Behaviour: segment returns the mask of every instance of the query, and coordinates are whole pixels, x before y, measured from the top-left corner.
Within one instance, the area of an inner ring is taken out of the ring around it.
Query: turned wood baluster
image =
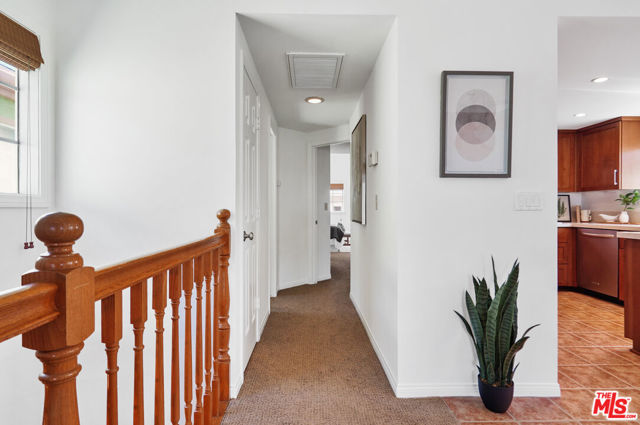
[[[184,379],[185,425],[192,425],[192,397],[193,393],[192,382],[192,345],[191,322],[191,303],[193,284],[193,259],[182,264],[182,281],[185,300],[185,355],[184,368],[185,374]]]
[[[171,421],[172,425],[178,425],[180,417],[180,388],[179,341],[179,309],[181,294],[181,268],[178,266],[169,270],[169,296],[171,301],[172,315],[172,344],[171,367]]]
[[[118,399],[117,374],[119,369],[117,361],[117,355],[119,348],[119,342],[122,337],[122,292],[119,291],[114,294],[101,300],[101,321],[102,341],[105,345],[105,349],[107,357],[107,367],[106,371],[107,377],[107,425],[118,425]]]
[[[42,254],[36,264],[37,271],[25,274],[22,278],[23,285],[35,282],[50,282],[57,285],[56,306],[60,314],[54,321],[23,334],[22,343],[25,348],[37,350],[35,355],[43,364],[43,372],[39,378],[45,387],[43,418],[43,425],[79,425],[79,420],[76,385],[76,378],[82,368],[76,360],[83,347],[83,341],[94,332],[94,268],[83,267],[82,257],[72,251],[72,245],[83,234],[83,224],[80,218],[74,215],[65,213],[51,213],[40,218],[35,227],[35,234],[47,247],[49,253]]]
[[[210,251],[203,256],[203,269],[205,281],[205,346],[204,354],[205,384],[203,405],[204,407],[204,425],[210,425],[213,414],[211,401],[212,381],[212,329],[211,322],[212,318],[211,295],[212,252]]]
[[[133,425],[144,425],[144,396],[143,373],[143,338],[145,323],[147,319],[147,281],[143,280],[130,288],[130,322],[133,326],[134,338],[134,382]]]
[[[204,416],[203,413],[203,349],[203,333],[202,312],[203,308],[202,301],[202,290],[204,278],[204,260],[203,256],[199,256],[194,260],[196,296],[196,325],[195,360],[195,377],[196,395],[194,421],[194,425],[202,425]]]
[[[228,272],[230,248],[230,228],[228,221],[231,213],[227,210],[220,210],[217,215],[220,222],[215,232],[226,234],[225,243],[221,248],[219,259],[218,288],[218,293],[220,300],[220,307],[218,319],[218,337],[219,341],[218,350],[218,357],[219,365],[218,370],[220,382],[220,399],[222,403],[229,401],[229,366],[230,360],[228,352],[229,350],[229,344],[230,328],[228,320],[229,316],[229,293]]]
[[[153,277],[152,307],[155,313],[156,321],[156,345],[155,370],[154,425],[165,425],[164,386],[164,342],[163,338],[165,309],[167,304],[167,273],[165,271]]]
[[[217,355],[219,346],[218,333],[219,335],[217,323],[220,309],[219,304],[218,279],[219,257],[220,250],[216,249],[212,254],[211,262],[213,277],[212,281],[213,287],[212,293],[213,295],[213,326],[212,330],[213,357],[212,398],[212,412],[214,417],[221,415],[220,406],[220,393],[219,368],[219,363],[217,359]]]

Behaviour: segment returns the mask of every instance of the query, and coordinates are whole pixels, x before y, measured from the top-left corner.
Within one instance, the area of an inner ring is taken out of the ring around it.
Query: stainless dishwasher
[[[578,286],[596,292],[618,298],[618,240],[616,231],[595,229],[578,228],[577,255],[577,270]]]

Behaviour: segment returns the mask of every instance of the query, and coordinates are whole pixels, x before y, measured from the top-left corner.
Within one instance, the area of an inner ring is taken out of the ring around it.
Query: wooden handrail
[[[31,283],[24,286],[11,289],[0,292],[0,342],[4,341],[13,337],[24,333],[53,321],[58,317],[59,313],[55,304],[55,298],[57,287],[55,284],[43,283]]]
[[[23,274],[21,287],[0,292],[0,342],[21,334],[23,347],[36,350],[36,355],[43,365],[43,372],[38,376],[45,388],[43,423],[47,425],[80,425],[75,379],[82,369],[77,360],[86,340],[95,330],[95,306],[99,301],[101,339],[106,351],[107,397],[106,424],[118,425],[118,361],[119,343],[123,336],[123,291],[129,290],[130,322],[134,336],[133,425],[144,424],[144,345],[143,336],[148,316],[148,280],[152,279],[152,306],[155,317],[155,352],[154,425],[165,424],[165,409],[170,410],[171,423],[177,424],[180,417],[180,377],[186,390],[183,395],[186,424],[203,425],[218,425],[229,401],[229,292],[228,271],[230,248],[229,210],[220,210],[217,215],[219,223],[213,236],[181,246],[97,270],[84,266],[82,257],[71,249],[84,231],[82,220],[73,214],[51,213],[40,218],[35,227],[35,234],[47,247],[48,251],[37,260],[35,270]],[[164,320],[168,297],[171,301],[171,356],[170,405],[165,407]],[[184,340],[180,338],[179,318],[182,299],[184,302]],[[195,310],[195,330],[192,325],[192,306]],[[193,385],[195,390],[195,400],[190,390]],[[184,368],[180,364],[180,358],[184,359]]]
[[[152,277],[164,270],[170,269],[204,253],[223,246],[225,242],[224,234],[218,234],[189,244],[136,259],[95,270],[95,300],[99,301],[117,292],[131,287],[135,283]]]

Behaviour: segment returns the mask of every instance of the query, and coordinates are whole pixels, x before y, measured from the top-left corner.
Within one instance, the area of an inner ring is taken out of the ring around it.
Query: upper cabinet
[[[621,175],[620,156],[621,148],[620,143],[621,121],[586,128],[578,133],[578,149],[579,191],[612,190],[620,188]]]
[[[558,192],[609,190],[640,188],[640,117],[621,117],[575,131],[565,130],[558,131]]]
[[[576,179],[577,169],[576,165],[577,159],[576,147],[577,131],[573,130],[560,130],[558,133],[558,192],[573,192],[577,191]]]

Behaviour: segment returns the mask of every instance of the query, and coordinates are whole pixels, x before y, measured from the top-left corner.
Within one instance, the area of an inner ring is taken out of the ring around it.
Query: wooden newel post
[[[23,334],[22,344],[26,348],[37,350],[36,355],[43,364],[43,372],[39,378],[45,386],[43,425],[79,425],[76,383],[76,378],[81,369],[76,359],[83,347],[83,341],[94,332],[94,268],[83,267],[83,258],[78,254],[73,252],[72,247],[75,241],[79,239],[83,232],[83,224],[81,219],[73,214],[63,213],[51,213],[40,218],[35,227],[35,235],[48,247],[48,253],[43,253],[37,261],[36,270],[22,276],[22,285],[37,282],[53,283],[57,285],[56,306],[60,314],[57,320]]]
[[[219,223],[216,229],[216,234],[226,234],[225,244],[220,248],[218,280],[216,299],[219,307],[217,320],[218,332],[218,350],[217,357],[218,375],[220,382],[220,401],[229,401],[229,366],[230,360],[229,353],[229,346],[230,328],[228,319],[230,302],[229,293],[228,271],[230,251],[230,225],[227,223],[230,216],[229,210],[224,209],[217,212],[217,216]]]

